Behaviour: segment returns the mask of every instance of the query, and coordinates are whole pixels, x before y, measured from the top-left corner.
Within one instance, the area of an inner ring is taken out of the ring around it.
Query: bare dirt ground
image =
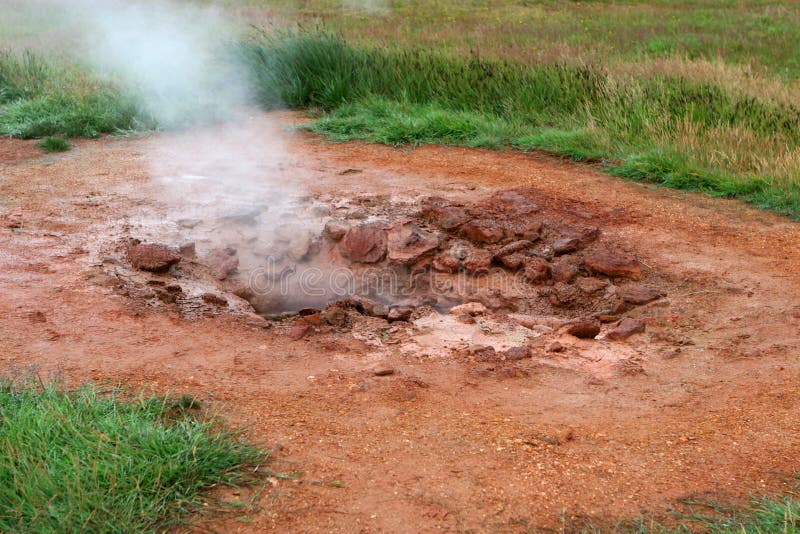
[[[186,260],[173,272],[137,281],[119,250],[124,239],[153,237],[153,228],[172,216],[175,205],[156,186],[145,158],[165,137],[77,142],[66,155],[43,156],[26,141],[0,140],[0,372],[59,373],[72,383],[109,380],[166,392],[193,394],[260,443],[276,447],[271,468],[281,473],[304,472],[297,480],[274,480],[248,517],[202,524],[217,531],[304,531],[387,532],[568,530],[587,521],[606,526],[646,513],[666,520],[688,498],[743,504],[751,494],[787,492],[800,450],[800,226],[733,202],[625,183],[582,166],[539,155],[437,147],[411,149],[359,144],[328,144],[308,135],[293,135],[278,165],[265,168],[313,199],[383,198],[388,203],[432,196],[472,203],[516,187],[535,197],[549,218],[601,227],[602,239],[637,256],[644,281],[658,285],[667,297],[619,313],[644,320],[647,330],[617,343],[603,337],[613,325],[604,323],[598,339],[578,339],[560,330],[532,326],[519,338],[506,309],[489,310],[479,321],[453,321],[448,313],[428,315],[441,323],[386,322],[374,317],[354,318],[347,329],[327,326],[297,331],[297,321],[265,322],[248,313],[246,301],[231,297],[227,306],[189,307],[195,267]],[[447,346],[447,333],[488,344],[510,340],[531,348],[533,356],[513,362],[480,360],[469,353],[470,344]],[[189,295],[184,299],[155,298],[176,279]],[[178,238],[193,222],[158,235]],[[376,376],[376,366],[393,369],[392,375]],[[280,115],[283,124],[298,120],[294,115]],[[247,491],[227,498],[248,500]],[[546,352],[556,340],[562,351]]]

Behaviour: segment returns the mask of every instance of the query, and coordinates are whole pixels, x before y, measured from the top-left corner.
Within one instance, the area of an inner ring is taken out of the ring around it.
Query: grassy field
[[[104,394],[91,387],[66,392],[53,386],[16,388],[0,383],[0,532],[153,532],[181,524],[189,514],[200,509],[202,491],[214,484],[240,485],[252,480],[252,466],[267,460],[264,452],[241,441],[233,434],[220,430],[216,422],[202,420],[191,414],[193,403],[187,399],[139,398],[123,400],[113,394]]]
[[[309,128],[337,139],[359,139],[387,143],[442,143],[502,149],[539,150],[598,164],[604,171],[629,179],[738,198],[796,219],[800,218],[800,8],[792,2],[735,2],[727,0],[659,1],[625,3],[552,1],[444,2],[226,0],[228,14],[242,22],[245,57],[257,82],[261,104],[267,107],[315,108],[325,113]],[[94,136],[107,132],[148,129],[156,126],[124,89],[98,81],[74,63],[15,51],[0,56],[0,133],[21,137]],[[19,16],[10,39],[31,44],[37,26],[59,34],[52,17],[37,12]],[[275,31],[275,24],[328,30]],[[265,34],[244,29],[249,24],[272,24]]]

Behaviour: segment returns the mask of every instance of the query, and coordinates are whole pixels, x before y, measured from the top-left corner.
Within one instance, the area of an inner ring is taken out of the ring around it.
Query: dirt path
[[[668,299],[642,309],[649,329],[622,344],[562,338],[569,350],[521,363],[511,376],[453,357],[435,357],[376,346],[338,329],[293,340],[284,329],[224,313],[189,320],[171,306],[153,307],[120,292],[103,267],[109,244],[142,228],[144,219],[168,212],[151,179],[146,157],[163,139],[83,141],[63,156],[37,156],[26,141],[0,141],[0,371],[60,372],[70,381],[111,380],[193,395],[222,410],[234,425],[246,427],[249,438],[281,449],[275,452],[274,470],[305,473],[299,480],[275,482],[250,518],[210,525],[222,531],[343,531],[347,532],[518,531],[638,517],[643,511],[664,518],[688,496],[740,502],[752,493],[785,491],[800,452],[800,225],[727,201],[628,184],[577,165],[542,156],[435,147],[410,150],[352,143],[332,145],[298,134],[273,170],[313,196],[354,197],[359,195],[440,196],[471,199],[518,186],[538,191],[546,208],[602,226],[604,234],[638,254],[647,272],[657,272],[669,282]],[[638,365],[632,372],[610,371],[603,364],[619,351],[636,353]],[[374,376],[374,364],[391,365],[394,375]]]

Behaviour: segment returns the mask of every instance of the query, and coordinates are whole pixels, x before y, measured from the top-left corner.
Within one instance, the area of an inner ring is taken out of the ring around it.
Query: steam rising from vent
[[[117,77],[125,87],[139,97],[144,108],[163,127],[172,127],[230,117],[248,102],[250,93],[246,70],[228,50],[233,38],[231,24],[213,7],[200,7],[163,0],[131,3],[118,1],[79,0],[77,4],[85,22],[87,55],[92,65],[101,73]]]

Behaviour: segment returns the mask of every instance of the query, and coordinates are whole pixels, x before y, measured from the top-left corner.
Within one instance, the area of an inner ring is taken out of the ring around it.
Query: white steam
[[[163,0],[131,2],[100,0],[76,0],[77,9],[84,14],[87,57],[98,72],[118,78],[127,89],[139,97],[145,110],[166,128],[230,117],[249,101],[250,91],[245,68],[237,62],[230,49],[235,37],[230,24],[214,7],[200,7]]]

